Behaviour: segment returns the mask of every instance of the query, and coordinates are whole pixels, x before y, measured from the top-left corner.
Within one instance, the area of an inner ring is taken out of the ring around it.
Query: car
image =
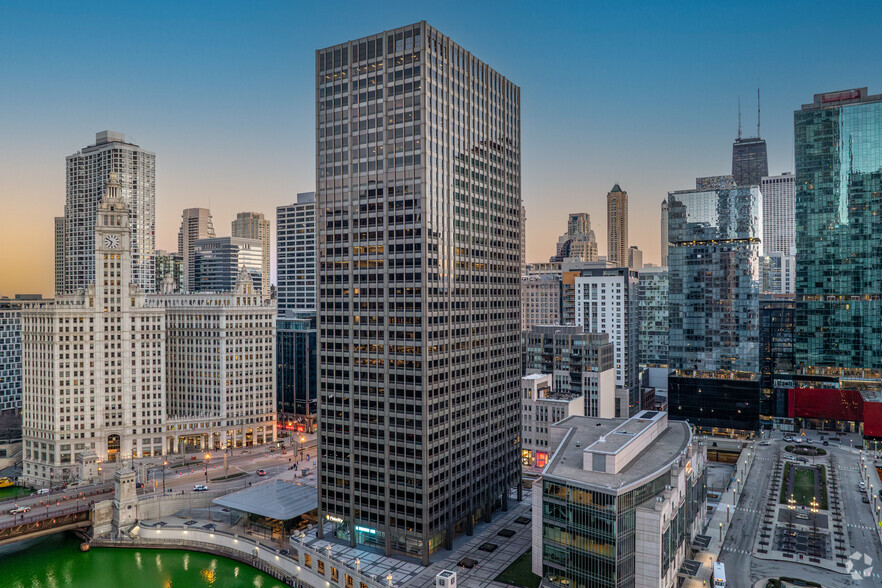
[[[23,514],[28,512],[31,510],[30,507],[24,506],[16,506],[16,507],[10,510],[9,513],[14,515],[19,514]]]
[[[768,441],[763,441],[758,444],[761,446],[769,446],[772,444]]]
[[[865,503],[869,503],[869,498],[866,496],[862,496],[862,502]]]
[[[262,469],[258,469],[255,473],[259,476],[264,476],[266,475],[266,471]]]
[[[808,438],[804,439],[804,442],[809,444],[815,442],[811,439]]]
[[[193,490],[196,492],[205,491],[209,490],[207,486],[200,484],[196,484],[198,485],[194,485]]]
[[[864,482],[860,482],[858,486],[859,490],[863,491],[866,490],[866,486]]]
[[[46,488],[41,488],[43,489],[39,489],[37,492],[38,495],[45,495],[50,493],[50,489]]]
[[[800,513],[796,515],[797,520],[798,519],[805,520],[809,520],[810,517],[806,514]]]
[[[136,488],[138,488],[139,489],[144,487],[144,484],[140,482],[136,483]]]

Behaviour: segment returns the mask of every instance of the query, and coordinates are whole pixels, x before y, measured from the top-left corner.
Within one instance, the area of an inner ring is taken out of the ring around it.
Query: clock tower
[[[105,194],[98,206],[95,228],[95,299],[97,306],[105,312],[120,312],[130,304],[128,292],[131,281],[131,230],[129,224],[130,215],[128,206],[120,195],[120,186],[117,174],[111,173],[105,189]]]

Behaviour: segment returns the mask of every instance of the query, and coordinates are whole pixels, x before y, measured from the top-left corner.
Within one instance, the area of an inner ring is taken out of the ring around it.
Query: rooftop
[[[272,480],[267,482],[216,498],[212,502],[221,506],[278,520],[286,520],[294,518],[317,508],[317,493],[315,487],[303,485],[296,482],[284,480]]]
[[[543,476],[561,479],[619,494],[660,475],[671,467],[690,446],[692,439],[691,431],[687,422],[671,421],[653,438],[642,440],[645,445],[638,453],[610,473],[585,469],[585,456],[614,456],[627,453],[630,445],[646,434],[650,428],[658,426],[664,413],[645,411],[630,419],[607,419],[577,416],[570,416],[551,428],[568,430],[545,470]]]

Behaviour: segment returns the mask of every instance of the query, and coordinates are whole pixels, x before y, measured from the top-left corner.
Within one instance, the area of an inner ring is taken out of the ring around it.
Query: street
[[[839,443],[831,442],[823,449],[834,458],[839,475],[844,519],[853,553],[850,559],[852,567],[851,574],[839,573],[802,563],[761,559],[753,556],[754,541],[760,522],[760,517],[769,488],[770,472],[783,453],[785,444],[782,433],[774,431],[771,446],[756,445],[756,461],[745,483],[720,555],[720,561],[726,564],[729,583],[734,588],[749,587],[761,579],[772,576],[787,576],[816,581],[826,587],[865,586],[878,586],[882,581],[882,570],[879,566],[882,547],[870,507],[882,506],[877,499],[876,503],[866,504],[861,501],[862,494],[858,488],[861,477],[859,470],[860,457],[847,442],[843,448]],[[818,440],[818,432],[812,431],[806,434],[814,440]]]

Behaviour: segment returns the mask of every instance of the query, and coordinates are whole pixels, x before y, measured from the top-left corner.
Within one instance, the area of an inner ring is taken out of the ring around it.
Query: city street
[[[824,587],[877,586],[882,582],[882,569],[879,564],[882,553],[882,547],[869,504],[863,503],[858,485],[860,478],[858,453],[848,444],[831,443],[823,449],[835,457],[839,474],[844,518],[850,543],[855,551],[850,558],[852,569],[851,573],[838,573],[800,562],[772,561],[752,556],[755,536],[760,523],[760,517],[769,488],[770,473],[777,460],[783,457],[785,443],[781,432],[774,432],[771,445],[766,447],[755,445],[756,459],[733,515],[731,527],[726,535],[720,559],[726,564],[730,585],[736,588],[751,586],[760,579],[772,576],[789,576],[820,582]],[[809,439],[818,440],[818,432],[807,432]]]

